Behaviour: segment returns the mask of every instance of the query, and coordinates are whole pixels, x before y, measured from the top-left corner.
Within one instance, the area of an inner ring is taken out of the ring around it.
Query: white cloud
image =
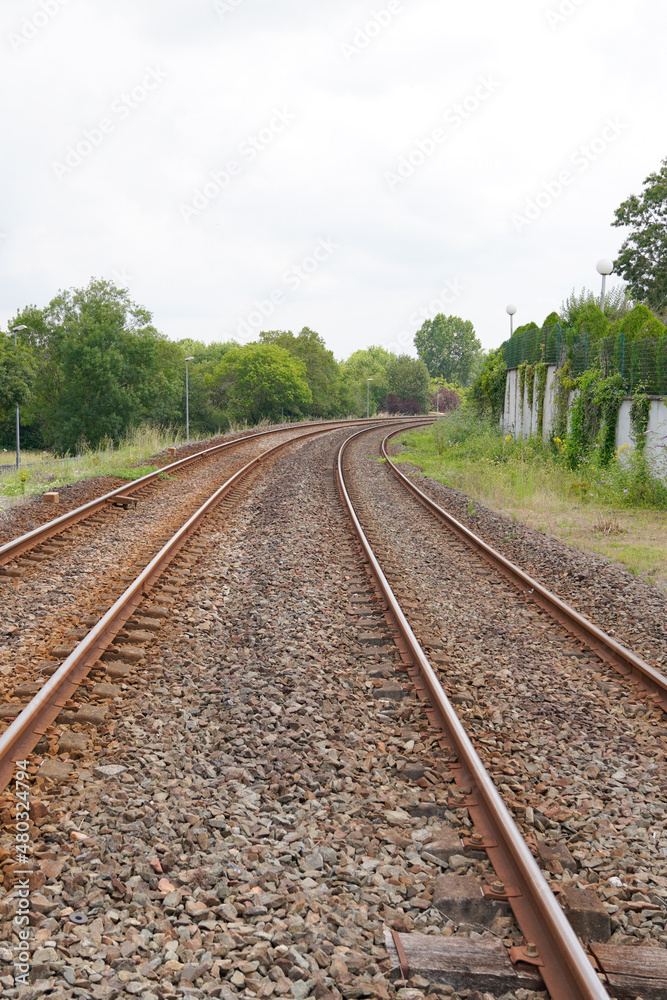
[[[666,156],[660,133],[664,12],[648,2],[572,0],[572,12],[554,25],[546,15],[566,0],[519,0],[509,7],[486,0],[454,5],[428,0],[361,2],[317,5],[301,0],[229,0],[224,11],[211,0],[97,0],[15,0],[3,4],[0,20],[3,139],[6,152],[0,213],[1,319],[5,322],[25,303],[45,304],[60,288],[85,284],[92,275],[127,281],[134,299],[152,310],[158,327],[174,338],[188,335],[207,340],[233,336],[239,320],[282,283],[281,275],[308,256],[320,240],[332,239],[341,247],[274,308],[270,327],[318,329],[339,358],[364,344],[395,342],[422,308],[437,300],[449,281],[464,285],[450,310],[472,320],[484,346],[497,346],[507,333],[505,303],[517,301],[517,321],[542,320],[576,286],[598,287],[595,263],[601,255],[615,256],[623,235],[611,227],[614,210]],[[511,219],[568,168],[574,179],[519,232]],[[578,150],[599,136],[608,119],[622,120],[625,130],[583,170],[571,161]],[[446,134],[400,184],[389,186],[385,174],[427,144],[437,128]],[[81,162],[58,178],[52,165],[78,146]],[[181,208],[209,183],[196,214],[185,222]],[[499,84],[474,108],[474,96],[484,78]],[[368,42],[348,60],[340,47],[364,36]],[[277,112],[294,117],[284,128],[274,128]],[[239,167],[225,185],[223,176],[232,162]],[[466,112],[454,126],[457,105]]]

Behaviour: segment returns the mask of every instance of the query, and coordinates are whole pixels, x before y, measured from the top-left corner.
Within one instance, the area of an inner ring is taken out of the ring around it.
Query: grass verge
[[[624,449],[605,470],[587,462],[572,472],[560,460],[558,441],[551,446],[537,440],[517,441],[467,411],[458,411],[430,428],[408,432],[400,439],[406,450],[401,453],[401,461],[409,462],[431,477],[468,495],[472,505],[476,500],[528,526],[555,537],[583,551],[597,553],[625,565],[632,572],[667,591],[667,482],[650,471],[641,455]]]
[[[130,481],[157,470],[158,466],[145,462],[152,456],[168,447],[183,443],[183,436],[169,429],[163,430],[149,427],[141,427],[132,432],[116,448],[110,443],[98,449],[82,448],[82,455],[60,460],[40,452],[38,464],[23,467],[19,472],[7,472],[0,476],[0,508],[5,508],[22,499],[51,490],[55,490],[80,480],[102,476],[109,476]],[[21,456],[27,464],[32,456],[27,453]]]

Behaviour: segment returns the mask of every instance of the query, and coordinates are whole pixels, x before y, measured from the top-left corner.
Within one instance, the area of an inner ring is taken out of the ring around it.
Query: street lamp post
[[[438,415],[440,413],[439,408],[439,387],[438,385],[436,392],[436,411]]]
[[[194,360],[194,357],[190,356],[190,357],[185,358],[186,374],[186,440],[189,445],[189,392],[188,369],[188,362]]]
[[[20,469],[20,429],[19,406],[18,402],[16,405],[16,462],[17,470]],[[17,332],[28,329],[26,325],[20,325],[12,329],[14,336],[14,345],[17,346]]]
[[[369,417],[370,398],[369,395],[369,384],[371,380],[375,379],[371,377],[366,379],[367,383],[367,420]]]
[[[506,311],[510,318],[510,338],[513,334],[513,316],[517,311],[517,307],[512,304],[507,304]]]
[[[611,274],[613,270],[613,262],[606,258],[602,258],[597,262],[596,269],[602,277],[600,305],[600,309],[604,310],[605,293],[606,279],[607,275]]]

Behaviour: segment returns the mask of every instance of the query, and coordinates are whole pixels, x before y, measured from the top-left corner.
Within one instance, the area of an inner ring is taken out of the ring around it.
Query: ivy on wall
[[[648,426],[651,403],[650,397],[644,391],[644,386],[640,384],[635,391],[632,397],[631,409],[630,414],[632,436],[637,449],[640,453],[644,453],[646,442],[646,433]]]
[[[527,401],[532,413],[532,409],[534,401],[534,382],[535,366],[531,364],[527,364],[525,368],[525,375],[527,394]]]
[[[537,435],[542,438],[544,425],[544,409],[548,369],[547,363],[540,362],[535,366],[537,395]]]
[[[589,369],[576,380],[577,395],[572,405],[570,415],[570,427],[566,437],[564,453],[567,465],[574,470],[596,452],[597,465],[604,466],[608,465],[615,452],[615,439],[618,413],[624,394],[622,378],[619,372],[605,379],[598,369]]]
[[[526,379],[526,371],[528,367],[526,363],[522,363],[518,368],[519,378],[519,391],[520,411],[521,417],[523,420]]]
[[[567,361],[565,365],[556,371],[555,376],[555,412],[553,436],[561,441],[565,439],[567,433],[569,400],[571,394],[577,387],[577,380],[570,376],[571,362]]]

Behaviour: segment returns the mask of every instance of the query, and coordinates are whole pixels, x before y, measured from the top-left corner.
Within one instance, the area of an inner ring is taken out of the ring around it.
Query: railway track
[[[245,436],[171,466],[177,472],[164,482],[152,475],[131,485],[136,491],[130,494],[125,486],[76,509],[2,546],[6,566],[0,570],[0,583],[4,583],[3,614],[0,624],[0,692],[11,701],[10,685],[21,687],[16,700],[25,702],[27,693],[34,694],[40,673],[51,670],[52,649],[70,647],[70,652],[87,631],[86,620],[99,614],[100,606],[113,604],[104,595],[110,590],[121,593],[135,576],[134,565],[145,566],[174,532],[188,519],[227,478],[266,448],[267,442],[285,440],[305,432],[301,427]],[[117,506],[118,493],[140,503]],[[27,601],[38,609],[37,615],[25,611]],[[1,712],[12,714],[11,705],[6,705]],[[311,431],[324,425],[309,425]]]
[[[345,488],[342,452],[339,458],[338,480],[360,537],[378,593],[418,690],[429,700],[433,720],[445,735],[445,745],[454,752],[454,779],[460,787],[459,806],[467,810],[479,833],[478,845],[487,852],[499,879],[500,895],[487,885],[483,891],[491,898],[505,898],[514,911],[530,946],[531,956],[515,954],[538,965],[553,998],[607,996],[593,968],[627,975],[623,996],[634,996],[632,978],[637,987],[647,968],[646,953],[621,948],[614,959],[613,952],[593,944],[592,953],[586,956],[546,881],[454,711],[433,668],[406,618],[410,619],[454,679],[456,675],[456,662],[441,656],[443,634],[451,625],[437,620],[438,591],[432,592],[435,608],[424,614],[427,592],[407,594],[409,609],[405,615],[393,594],[387,577],[401,584],[409,557],[409,542],[400,556],[391,540],[395,534],[381,530],[388,522],[388,510],[369,502],[363,488]],[[434,502],[394,465],[388,453],[386,438],[379,450],[391,473],[437,523],[446,525],[449,533],[504,578],[585,644],[593,659],[608,663],[622,674],[631,690],[633,683],[644,688],[652,702],[666,710],[667,678],[599,629],[495,551]],[[658,997],[666,988],[667,954],[652,955],[656,981],[642,985]],[[483,602],[477,592],[472,600],[497,621],[499,605],[507,607],[507,588],[489,598],[490,587]],[[462,559],[461,544],[440,543],[434,536],[431,542],[438,557],[455,563]],[[380,555],[378,561],[362,527],[361,519]],[[561,860],[573,861],[562,838]],[[515,795],[504,785],[515,807],[522,808]],[[665,909],[643,898],[645,908]],[[555,634],[554,645],[562,648],[563,638]],[[616,986],[622,985],[622,977],[611,977]],[[484,582],[496,586],[482,570]],[[528,806],[526,813],[533,818],[533,808]],[[386,576],[379,563],[387,564]],[[542,852],[543,863],[550,852]],[[586,935],[582,921],[578,927]]]
[[[294,435],[296,430],[308,430],[323,425],[304,423],[295,428],[281,427],[237,437],[186,456],[96,498],[0,545],[0,579],[16,578],[22,575],[20,566],[14,566],[13,570],[2,572],[2,567],[11,566],[28,552],[36,553],[38,557],[44,554],[41,548],[45,543],[82,521],[90,519],[100,512],[109,512],[110,508],[128,508],[136,504],[138,497],[145,493],[148,487],[157,485],[159,481],[180,473],[229,451],[234,452],[244,445],[255,445],[276,435]],[[350,421],[329,421],[329,427],[343,426]]]
[[[40,671],[51,675],[45,683],[28,681],[14,687],[14,699],[1,706],[2,718],[9,722],[8,730],[0,737],[0,790],[6,786],[14,770],[16,760],[26,757],[61,713],[66,711],[71,721],[99,720],[105,717],[87,702],[72,702],[73,696],[94,666],[107,674],[103,681],[89,685],[97,699],[117,694],[118,690],[110,681],[125,676],[129,663],[143,660],[141,645],[149,641],[165,617],[178,586],[186,582],[186,577],[177,575],[168,582],[162,581],[159,593],[149,598],[167,570],[200,528],[207,515],[226,499],[241,496],[240,485],[262,462],[298,441],[328,432],[338,424],[308,426],[297,433],[269,431],[217,446],[168,466],[167,470],[179,470],[231,448],[235,453],[250,440],[256,455],[241,466],[199,506],[190,499],[189,509],[197,508],[174,533],[160,540],[158,551],[149,559],[142,558],[140,572],[121,573],[119,584],[110,593],[99,595],[104,602],[93,607],[94,613],[82,616],[82,628],[74,628],[61,644],[51,644],[51,657],[65,657],[59,666],[56,659],[41,661]],[[122,487],[64,515],[1,547],[0,558],[8,562],[39,546],[37,555],[45,557],[59,554],[58,548],[45,552],[43,542],[106,509],[109,503],[127,508],[127,490]],[[153,473],[131,484],[139,491],[154,483],[158,473]],[[284,439],[266,450],[256,448],[265,438],[271,439],[278,432]],[[210,485],[192,493],[196,500],[209,493]],[[211,470],[214,479],[220,475],[220,468],[214,464]],[[41,567],[41,560],[33,559],[27,563]],[[27,705],[24,697],[29,694],[34,695]],[[123,628],[132,619],[130,630]]]
[[[153,591],[155,639],[136,648],[142,659],[126,662],[101,722],[51,726],[31,758],[29,778],[35,793],[35,923],[40,935],[32,952],[38,978],[103,1000],[126,992],[201,996],[376,997],[440,995],[412,962],[428,958],[422,939],[466,950],[468,965],[445,981],[500,996],[544,996],[539,965],[550,945],[508,969],[497,952],[535,942],[518,928],[490,865],[495,848],[476,839],[469,808],[484,835],[484,821],[451,788],[471,788],[436,728],[428,728],[422,700],[405,686],[406,649],[384,616],[345,520],[332,479],[332,439],[342,442],[349,432],[337,431],[298,443],[287,463],[265,456],[273,476],[246,479],[240,508],[227,503],[201,523],[196,541],[171,562],[171,582]],[[414,628],[477,744],[493,744],[495,776],[521,830],[546,847],[566,826],[580,837],[574,850],[579,874],[600,849],[582,826],[544,806],[544,793],[522,787],[516,772],[531,750],[517,727],[506,759],[502,726],[506,710],[500,697],[491,705],[493,675],[509,671],[508,665],[476,662],[496,629],[496,621],[475,622],[480,641],[459,657],[470,639],[452,618],[451,604],[465,610],[464,589],[500,592],[486,568],[460,585],[443,565],[443,551],[424,553],[432,531],[430,515],[413,513],[407,497],[387,514],[373,490],[389,476],[365,439],[357,439],[354,477],[369,506],[363,517]],[[473,914],[453,916],[437,888],[443,873],[482,877],[492,892]],[[0,900],[0,922],[12,921],[12,868],[2,866],[8,901]],[[628,891],[627,910],[605,901],[620,916],[651,919]],[[444,577],[444,604],[428,574],[430,561]],[[568,879],[552,865],[545,895]],[[402,971],[398,952],[391,970],[386,947],[406,950]],[[665,955],[655,923],[655,948],[632,950]],[[599,978],[581,970],[576,976],[592,989]],[[469,966],[482,952],[494,968]],[[464,569],[461,544],[449,561]],[[637,996],[603,991],[567,996]],[[572,648],[572,638],[560,638],[559,656]],[[644,844],[630,850],[629,861],[639,861]],[[643,721],[652,722],[661,711],[650,707]],[[505,872],[504,890],[517,887]],[[106,683],[94,667],[91,682]]]

